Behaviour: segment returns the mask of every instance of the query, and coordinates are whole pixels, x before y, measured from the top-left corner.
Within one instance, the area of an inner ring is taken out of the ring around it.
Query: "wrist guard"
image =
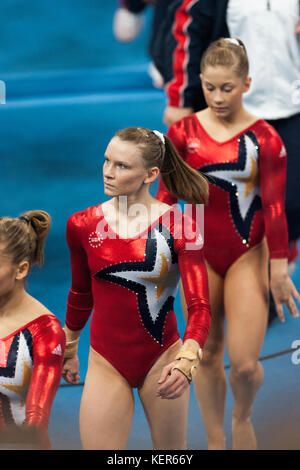
[[[65,350],[64,355],[64,359],[69,359],[75,357],[77,354],[79,339],[79,338],[77,339],[72,341],[66,342]]]
[[[197,367],[201,360],[203,355],[202,350],[195,341],[191,342],[190,343],[188,339],[182,346],[175,358],[178,362],[173,368],[172,370],[177,369],[181,371],[186,377],[189,383],[191,383],[195,376]]]

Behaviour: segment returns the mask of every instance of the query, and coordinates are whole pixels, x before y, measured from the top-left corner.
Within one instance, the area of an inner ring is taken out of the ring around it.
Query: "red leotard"
[[[33,320],[8,336],[0,340],[0,432],[12,427],[24,424],[37,428],[41,434],[41,449],[50,449],[50,443],[47,435],[48,423],[52,404],[58,388],[61,378],[63,356],[65,347],[65,335],[57,318],[50,314],[45,314]]]
[[[201,247],[197,243],[197,231],[192,229],[195,225],[192,219],[173,208],[168,211],[137,238],[121,239],[110,227],[105,220],[101,205],[73,214],[69,219],[67,227],[67,239],[71,256],[72,284],[68,298],[66,325],[72,330],[82,329],[94,307],[90,330],[92,348],[110,362],[133,387],[141,386],[149,370],[161,354],[179,339],[175,314],[173,310],[173,302],[181,272],[189,313],[184,339],[193,338],[203,347],[207,337],[210,325],[210,311],[208,292],[207,274]],[[188,241],[192,243],[193,249],[189,249]]]
[[[216,272],[223,276],[234,261],[250,248],[260,243],[266,234],[270,258],[288,258],[288,236],[285,209],[286,152],[283,143],[273,127],[263,120],[259,120],[232,138],[224,142],[217,142],[204,130],[196,115],[192,114],[173,124],[169,129],[168,134],[182,157],[191,167],[201,171],[209,179],[209,204],[205,207],[204,228],[204,253],[206,259]],[[166,190],[161,179],[156,198],[171,205],[178,200]]]

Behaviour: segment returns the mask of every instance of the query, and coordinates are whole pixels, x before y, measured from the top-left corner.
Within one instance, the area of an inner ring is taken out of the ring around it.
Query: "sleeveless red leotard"
[[[82,329],[94,307],[90,328],[91,346],[117,369],[133,387],[141,386],[146,375],[159,356],[179,338],[173,304],[176,293],[180,272],[185,290],[189,313],[184,339],[193,338],[203,347],[207,337],[210,325],[210,311],[208,292],[207,274],[201,247],[198,242],[200,234],[196,231],[193,220],[176,209],[169,210],[137,238],[125,239],[120,238],[105,221],[101,205],[73,214],[69,219],[67,226],[67,239],[71,256],[72,284],[69,294],[66,318],[66,326],[72,330]]]
[[[169,129],[168,134],[182,157],[191,167],[200,171],[209,179],[209,204],[205,207],[204,228],[204,253],[206,259],[216,272],[223,276],[232,263],[250,248],[260,243],[265,234],[271,258],[288,258],[288,235],[285,211],[286,153],[282,141],[272,126],[261,119],[226,142],[217,142],[205,131],[194,113],[173,124]],[[178,200],[166,190],[161,178],[156,198],[171,205]]]
[[[35,319],[13,333],[0,340],[0,432],[12,427],[24,424],[37,428],[41,434],[41,448],[50,449],[50,443],[47,434],[48,425],[51,407],[59,385],[61,378],[63,356],[65,347],[65,335],[57,318],[49,314],[45,314]]]

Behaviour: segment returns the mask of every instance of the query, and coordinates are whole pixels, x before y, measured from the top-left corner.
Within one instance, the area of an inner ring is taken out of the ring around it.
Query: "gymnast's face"
[[[208,106],[219,119],[229,119],[241,108],[243,95],[249,89],[251,81],[250,77],[244,78],[238,76],[233,67],[225,66],[207,66],[201,75],[200,74],[205,99]]]
[[[5,246],[2,242],[0,245],[0,298],[5,295],[9,294],[13,289],[15,285],[16,275],[17,271],[17,267],[13,263],[10,256],[5,253]]]
[[[26,260],[20,261],[22,262],[15,264],[11,256],[7,252],[6,248],[6,244],[2,242],[0,245],[0,298],[8,295],[13,291],[16,286],[16,281],[20,281],[23,284],[28,274],[29,270],[29,262]]]
[[[141,151],[135,143],[121,140],[119,137],[113,137],[109,144],[104,155],[105,159],[103,167],[104,189],[105,194],[112,197],[137,195],[141,189],[152,182],[151,174],[151,169],[146,169],[141,155]]]

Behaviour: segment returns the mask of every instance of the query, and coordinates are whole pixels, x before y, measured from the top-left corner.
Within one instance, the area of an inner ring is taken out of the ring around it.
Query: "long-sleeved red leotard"
[[[65,334],[57,318],[50,314],[44,314],[25,325],[13,333],[0,340],[0,441],[2,431],[25,424],[29,427],[34,427],[41,435],[41,448],[50,449],[50,443],[47,434],[48,425],[51,408],[61,379],[62,363],[65,346]]]
[[[222,142],[215,141],[203,128],[196,115],[193,114],[173,124],[169,129],[168,134],[182,157],[190,166],[202,172],[209,179],[209,204],[205,207],[204,228],[204,253],[206,259],[216,272],[223,276],[232,263],[250,248],[260,243],[265,234],[271,258],[288,258],[288,236],[285,209],[286,151],[281,139],[272,126],[261,119],[229,140]],[[156,198],[169,204],[173,204],[178,200],[168,192],[161,179]]]
[[[198,243],[200,233],[196,230],[194,220],[173,207],[138,237],[127,239],[120,238],[105,221],[101,204],[74,214],[69,219],[67,226],[67,239],[71,256],[72,284],[69,294],[66,321],[67,327],[72,330],[83,329],[94,307],[90,330],[91,346],[117,369],[133,387],[141,386],[148,372],[159,356],[179,338],[173,306],[180,274],[181,274],[189,312],[184,338],[193,338],[203,347],[210,329],[210,310],[208,292],[207,274],[201,247]]]

